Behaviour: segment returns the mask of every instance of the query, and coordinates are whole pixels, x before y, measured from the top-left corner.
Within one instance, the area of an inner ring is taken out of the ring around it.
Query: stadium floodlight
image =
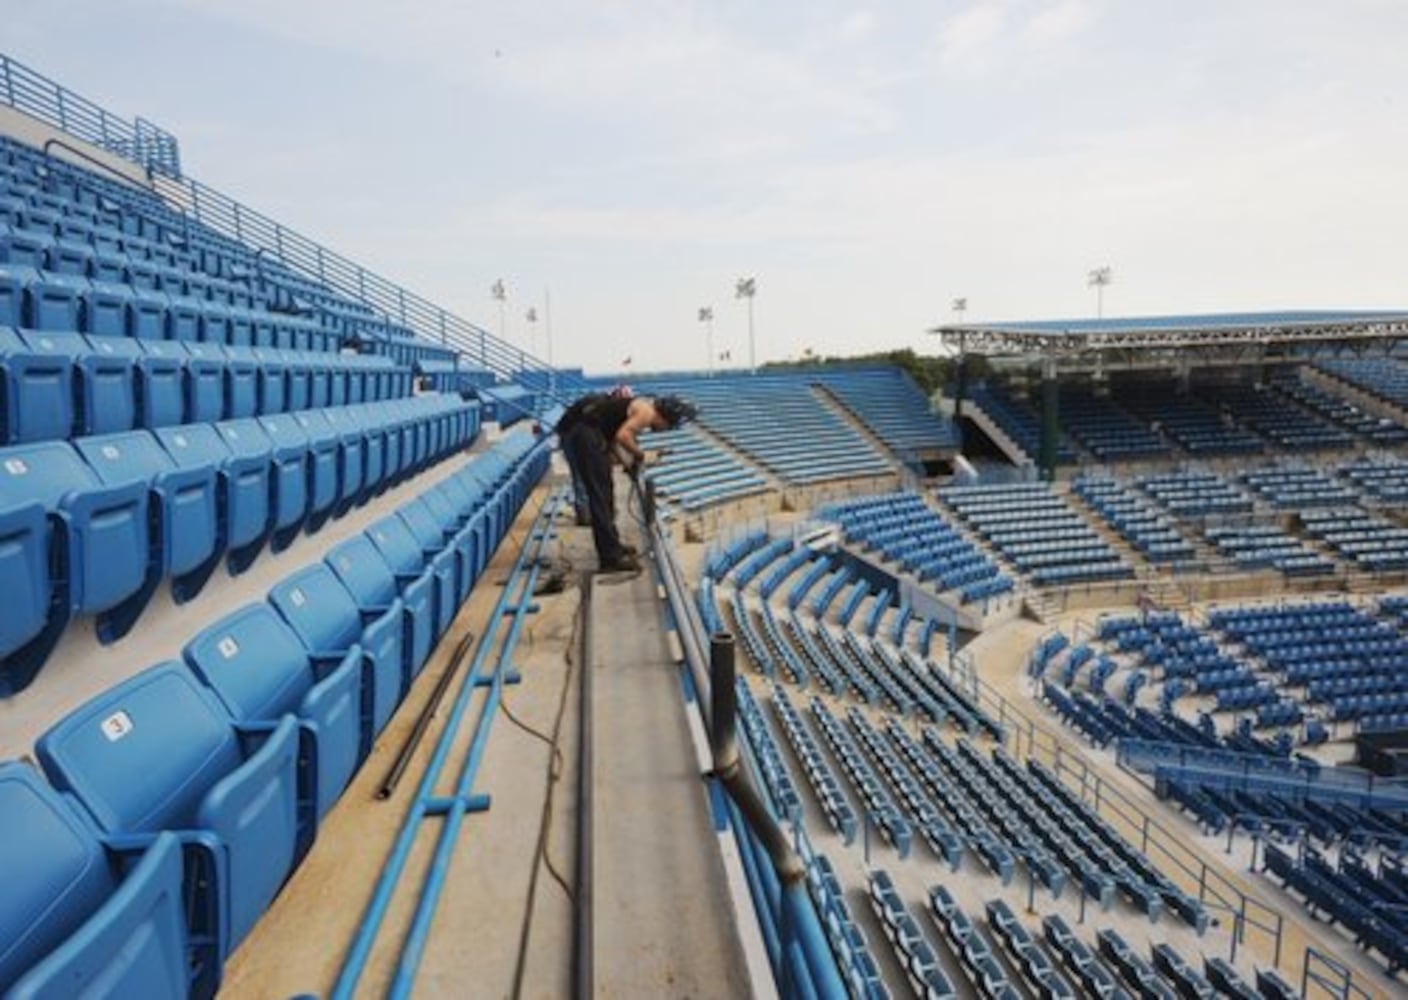
[[[1108,264],[1093,269],[1088,272],[1087,285],[1096,289],[1097,299],[1097,319],[1103,319],[1103,289],[1114,281],[1112,269]]]
[[[747,300],[748,315],[749,365],[751,371],[756,372],[756,360],[754,322],[753,302],[756,292],[756,279],[752,277],[740,278],[736,280],[734,297]]]
[[[529,326],[529,349],[536,357],[536,324],[538,317],[536,308],[530,307],[525,314],[525,319]]]
[[[703,306],[698,308],[698,318],[699,322],[706,324],[706,353],[708,374],[712,376],[714,372],[713,329],[714,312],[712,306]]]
[[[505,305],[507,298],[506,286],[502,278],[495,280],[490,289],[492,298],[499,303],[500,324],[499,335],[501,340],[507,340],[506,327],[506,316]]]
[[[968,301],[966,297],[957,297],[952,300],[951,309],[957,316],[957,322],[961,325],[968,306]]]

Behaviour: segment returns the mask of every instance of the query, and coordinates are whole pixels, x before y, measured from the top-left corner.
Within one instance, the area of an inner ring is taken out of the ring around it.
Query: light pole
[[[536,345],[536,324],[538,317],[536,308],[530,307],[525,314],[525,319],[529,325],[529,351],[536,357],[537,346]]]
[[[491,287],[491,295],[498,304],[500,317],[500,331],[499,335],[501,340],[507,340],[506,329],[506,318],[505,305],[507,297],[504,281],[500,278],[495,281]]]
[[[753,303],[756,291],[756,279],[751,277],[737,279],[735,287],[736,298],[747,299],[748,319],[749,359],[750,371],[756,373],[756,360]]]
[[[706,325],[706,340],[707,372],[711,377],[714,373],[713,332],[713,323],[714,315],[712,306],[705,306],[698,309],[698,320]]]
[[[961,325],[968,306],[968,301],[966,297],[958,297],[953,299],[951,307],[957,318],[957,323]]]
[[[1105,265],[1093,269],[1088,272],[1087,285],[1095,288],[1097,296],[1097,319],[1103,319],[1103,289],[1113,282],[1112,267]]]

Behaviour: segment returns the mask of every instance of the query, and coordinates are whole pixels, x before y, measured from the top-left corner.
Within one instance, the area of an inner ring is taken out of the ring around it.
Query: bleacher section
[[[956,589],[963,602],[983,600],[1013,590],[1013,582],[991,560],[951,526],[918,495],[909,492],[876,496],[823,508],[818,511],[819,516],[837,518],[848,540],[865,549],[874,550],[887,560],[895,562],[923,583],[929,583],[940,593]]]
[[[1190,560],[1196,555],[1193,545],[1181,535],[1170,519],[1124,484],[1112,478],[1084,475],[1072,482],[1072,491],[1079,496],[1116,531],[1148,560],[1156,564],[1171,564]]]
[[[1332,358],[1320,360],[1314,363],[1321,370],[1384,401],[1399,407],[1408,407],[1408,367],[1401,359],[1390,357],[1364,358]]]
[[[1260,439],[1239,427],[1217,410],[1191,397],[1178,394],[1166,385],[1142,383],[1116,383],[1113,397],[1120,405],[1174,440],[1182,448],[1194,457],[1251,454],[1261,453],[1265,447]]]
[[[825,386],[848,410],[903,460],[927,454],[951,451],[959,444],[952,422],[932,412],[927,399],[907,374],[898,368],[848,370],[842,373],[819,372],[814,376],[817,383]]]
[[[1082,389],[1072,389],[1063,393],[1060,401],[1062,422],[1067,432],[1100,461],[1109,462],[1156,458],[1170,455],[1170,450],[1166,442],[1150,428],[1137,420],[1107,397]]]
[[[1217,384],[1202,387],[1197,391],[1201,398],[1229,415],[1237,422],[1249,428],[1277,446],[1292,452],[1341,449],[1349,447],[1353,440],[1348,432],[1316,415],[1302,409],[1286,398],[1264,386],[1241,384]]]
[[[698,408],[698,423],[779,478],[786,485],[806,486],[829,480],[894,475],[897,468],[819,397],[811,384],[815,377],[804,372],[778,375],[743,375],[693,379],[677,378],[647,378],[633,384],[636,393],[651,395],[675,394],[684,397]]]
[[[1299,404],[1341,426],[1373,445],[1386,447],[1408,443],[1408,428],[1388,418],[1370,414],[1354,404],[1307,381],[1296,372],[1281,372],[1271,380],[1274,388]]]
[[[987,382],[971,385],[969,398],[973,404],[979,407],[1033,460],[1040,455],[1040,417],[1030,403],[1013,397],[1000,384]],[[1075,452],[1065,440],[1058,437],[1056,458],[1058,464],[1071,464],[1076,460]]]
[[[662,456],[659,462],[646,470],[646,477],[655,484],[659,495],[664,502],[677,505],[686,512],[755,495],[768,489],[768,481],[760,473],[714,443],[696,428],[686,426],[677,430],[650,434],[647,443],[650,448],[659,450]]]
[[[939,493],[941,501],[1037,586],[1061,585],[1127,578],[1133,575],[1134,569],[1120,557],[1068,503],[1044,484],[1023,484],[1007,486],[950,488]]]
[[[268,601],[245,606],[193,635],[183,662],[167,661],[120,682],[55,722],[37,743],[37,756],[49,783],[73,799],[63,802],[21,763],[0,764],[0,795],[22,834],[0,861],[8,888],[0,919],[6,942],[21,941],[0,964],[0,988],[23,982],[28,995],[67,995],[78,983],[103,980],[144,996],[211,996],[219,982],[221,965],[252,928],[316,838],[318,829],[419,671],[428,645],[414,640],[423,625],[435,639],[444,632],[528,494],[547,469],[548,444],[525,431],[510,436],[441,484],[270,589]],[[140,859],[124,879],[109,875],[102,857],[127,854]],[[396,555],[396,532],[415,535],[403,557]]]

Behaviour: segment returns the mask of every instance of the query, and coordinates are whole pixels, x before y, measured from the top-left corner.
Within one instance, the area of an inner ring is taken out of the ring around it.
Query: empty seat
[[[29,684],[73,614],[96,614],[97,634],[106,643],[127,633],[159,582],[160,570],[151,565],[147,488],[134,480],[108,487],[67,442],[48,442],[0,448],[0,575],[6,582],[6,614],[0,617],[0,694],[12,694]]]
[[[337,446],[338,499],[335,506],[336,515],[341,516],[364,496],[365,484],[365,442],[360,428],[340,413],[340,406],[323,410],[313,410],[291,414],[307,434],[312,448],[330,436]]]
[[[162,575],[171,577],[172,596],[179,605],[199,593],[222,556],[217,505],[217,468],[211,464],[179,466],[149,431],[137,431],[76,439],[74,445],[105,484],[114,485],[139,479],[152,491],[152,510],[158,514],[153,540],[158,547]]]
[[[340,495],[338,439],[324,424],[320,434],[312,435],[290,414],[259,417],[259,423],[277,447],[293,450],[302,449],[307,467],[308,499],[306,528],[310,533],[318,530],[331,515]]]
[[[224,388],[225,392],[225,419],[235,419],[258,416],[261,411],[259,403],[259,362],[249,348],[225,348]]]
[[[0,812],[6,819],[5,851],[0,852],[0,881],[6,888],[0,900],[0,993],[7,997],[184,998],[213,996],[220,974],[211,914],[193,908],[189,930],[182,892],[182,849],[175,835],[163,832],[144,846],[118,849],[107,846],[81,811],[56,793],[31,767],[15,762],[0,764]]]
[[[88,285],[87,279],[69,275],[45,274],[29,284],[26,297],[26,326],[36,330],[77,332],[79,328],[80,302],[81,295],[87,291]]]
[[[217,471],[220,486],[219,523],[228,568],[233,575],[243,572],[255,559],[273,530],[273,508],[271,493],[270,449],[266,437],[261,445],[257,440],[236,452],[215,426],[202,423],[156,429],[154,434],[173,461],[182,468],[214,467]],[[229,430],[237,436],[238,430]]]
[[[91,336],[86,338],[90,353],[79,359],[78,373],[79,377],[80,407],[84,432],[89,434],[106,433],[132,429],[139,422],[138,401],[139,365],[145,356],[138,341],[124,336]]]
[[[135,363],[137,417],[139,425],[151,428],[178,425],[186,421],[186,362],[188,357],[180,345],[165,341],[133,339],[141,352]]]
[[[196,423],[217,421],[225,418],[225,369],[226,361],[222,349],[214,345],[195,342],[187,342],[182,345],[186,353],[185,368],[185,408],[186,422]]]
[[[260,415],[284,413],[288,408],[287,372],[285,359],[282,352],[262,347],[252,348],[251,355],[258,364],[258,411]]]
[[[458,548],[453,544],[456,532],[455,526],[443,524],[423,499],[417,498],[399,506],[395,513],[409,529],[420,548],[425,559],[432,565],[437,581],[437,635],[443,634],[456,612],[459,604],[461,561]]]
[[[453,551],[447,550],[433,556],[428,555],[411,529],[399,516],[390,515],[375,522],[367,528],[366,535],[396,576],[399,586],[404,588],[414,582],[426,579],[432,581],[430,589],[433,635],[437,638],[443,634],[451,621],[445,610],[453,607],[456,581],[455,557]]]
[[[416,676],[428,658],[435,638],[434,576],[429,571],[401,574],[394,572],[367,535],[355,535],[331,549],[324,560],[351,595],[363,615],[380,616],[391,608],[399,595],[403,610],[402,650],[405,673],[408,678]]]
[[[131,286],[131,295],[128,308],[128,321],[127,332],[131,336],[147,340],[167,340],[167,311],[169,304],[169,297],[153,288],[145,288],[138,286]]]
[[[402,651],[402,606],[398,598],[381,615],[363,614],[348,591],[326,565],[318,562],[280,581],[269,591],[269,600],[297,636],[311,657],[318,660],[341,659],[354,647],[360,646],[363,655],[362,688],[368,707],[361,745],[364,756],[402,699],[408,682]]]
[[[8,438],[12,443],[29,442],[66,438],[73,432],[74,420],[73,397],[73,352],[56,347],[53,339],[31,333],[31,338],[15,331],[8,331],[0,340],[7,385],[6,401]]]
[[[95,277],[83,294],[81,302],[81,327],[83,332],[94,335],[118,337],[129,335],[129,313],[132,297],[130,291],[124,287]]]
[[[239,727],[209,690],[180,662],[166,662],[148,669],[94,697],[53,726],[37,741],[37,756],[55,788],[74,794],[104,833],[115,836],[154,834],[164,830],[180,834],[190,858],[202,866],[193,884],[212,894],[219,917],[219,955],[228,955],[268,907],[312,839],[313,802],[298,796],[298,725],[293,716],[285,715],[272,727]]]
[[[243,723],[276,722],[287,713],[298,717],[306,750],[300,757],[304,786],[314,797],[317,817],[322,818],[335,803],[357,769],[363,744],[362,651],[359,645],[352,646],[340,657],[311,657],[286,623],[264,602],[244,606],[202,630],[182,651],[187,664],[210,686],[233,717]]]
[[[374,494],[385,488],[387,478],[386,455],[386,431],[363,404],[326,411],[325,415],[330,424],[342,430],[344,434],[356,432],[361,438],[363,447],[363,488],[357,503],[364,503]]]
[[[0,261],[0,326],[19,328],[25,324],[25,298],[27,285],[37,276],[37,271],[26,265],[13,264]]]
[[[271,548],[276,552],[286,548],[302,529],[306,521],[309,502],[308,450],[305,437],[297,436],[274,438],[268,433],[261,418],[221,422],[216,428],[233,454],[244,456],[262,455],[269,464],[271,505],[272,509]]]

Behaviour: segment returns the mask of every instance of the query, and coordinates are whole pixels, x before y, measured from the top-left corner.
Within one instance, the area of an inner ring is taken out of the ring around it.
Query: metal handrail
[[[174,135],[140,117],[130,122],[113,114],[90,100],[60,85],[27,66],[0,53],[0,100],[10,107],[145,168],[151,176],[180,176],[179,146]]]
[[[563,406],[587,389],[584,379],[562,371],[439,306],[218,191],[187,177],[153,176],[153,187],[160,195],[199,224],[234,240],[367,307],[424,340],[451,348],[468,362],[510,381],[523,372],[542,374],[546,395]]]

